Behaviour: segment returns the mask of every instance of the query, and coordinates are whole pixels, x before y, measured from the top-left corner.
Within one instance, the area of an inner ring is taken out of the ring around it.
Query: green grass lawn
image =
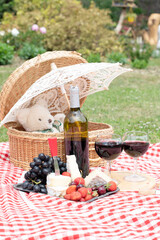
[[[129,73],[125,73],[119,77],[113,80],[109,88],[109,91],[105,91],[93,94],[95,95],[88,96],[82,109],[90,121],[101,122],[107,123],[113,126],[115,132],[123,136],[124,133],[129,130],[142,130],[147,132],[149,136],[151,143],[160,142],[160,77],[159,79],[160,72],[159,68],[160,64],[160,59],[151,61],[147,69],[143,70],[134,70]]]
[[[129,73],[125,73],[119,77],[116,78],[111,84],[108,91],[104,91],[88,96],[82,108],[82,110],[88,118],[89,121],[100,122],[107,123],[113,126],[115,132],[120,134],[122,136],[126,131],[131,130],[141,130],[145,131],[149,134],[150,142],[153,143],[160,142],[160,93],[159,89],[160,85],[160,68],[159,70],[160,63],[160,59],[152,59],[150,62],[148,67],[144,70],[134,70]],[[12,65],[4,66],[0,66],[0,85],[2,85],[13,70],[21,64],[23,63],[16,59]],[[0,141],[7,141],[8,139],[6,132],[6,130],[3,126],[0,130]]]

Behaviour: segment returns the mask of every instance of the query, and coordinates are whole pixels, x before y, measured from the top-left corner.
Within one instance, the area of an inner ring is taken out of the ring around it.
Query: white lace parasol
[[[53,70],[46,74],[40,78],[34,83],[31,86],[25,93],[16,103],[10,110],[3,120],[1,121],[0,126],[9,122],[16,122],[17,113],[20,108],[24,108],[34,104],[39,98],[43,98],[47,101],[49,109],[51,113],[65,112],[68,108],[69,88],[70,84],[74,85],[78,85],[80,89],[83,89],[83,91],[80,91],[80,98],[83,98],[98,91],[107,90],[110,83],[115,78],[121,74],[132,70],[127,68],[121,67],[119,63],[80,63],[82,64],[77,64],[59,68],[53,66]]]

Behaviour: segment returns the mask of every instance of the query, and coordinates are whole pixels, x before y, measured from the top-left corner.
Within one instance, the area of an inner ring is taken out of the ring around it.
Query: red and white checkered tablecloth
[[[10,240],[37,240],[41,239],[50,240],[56,239],[65,240],[71,240],[75,239],[86,240],[90,240],[115,239],[113,240],[125,239],[129,240],[136,239],[160,239],[160,195],[154,195],[142,196],[135,192],[119,192],[108,197],[102,198],[91,203],[79,202],[74,202],[49,196],[44,194],[32,193],[29,194],[15,190],[12,185],[18,182],[23,173],[22,169],[15,167],[9,162],[9,147],[8,143],[0,143],[0,239]],[[149,146],[149,150],[139,161],[139,170],[152,176],[158,181],[160,177],[160,143]],[[113,165],[113,169],[118,170],[132,170],[134,161],[123,152]]]

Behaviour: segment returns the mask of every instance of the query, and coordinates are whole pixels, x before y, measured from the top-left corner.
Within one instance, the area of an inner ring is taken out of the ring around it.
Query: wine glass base
[[[141,182],[146,180],[146,178],[140,175],[134,174],[130,175],[127,176],[123,178],[126,179],[124,180],[131,182]]]

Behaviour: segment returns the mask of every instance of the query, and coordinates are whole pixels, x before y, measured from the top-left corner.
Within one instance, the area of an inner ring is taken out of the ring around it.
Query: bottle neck
[[[80,104],[79,95],[79,91],[78,87],[73,87],[73,85],[70,89],[70,107],[71,111],[73,109],[80,109]]]
[[[80,111],[80,107],[75,107],[77,108],[70,108],[70,111],[74,112],[75,111]]]

